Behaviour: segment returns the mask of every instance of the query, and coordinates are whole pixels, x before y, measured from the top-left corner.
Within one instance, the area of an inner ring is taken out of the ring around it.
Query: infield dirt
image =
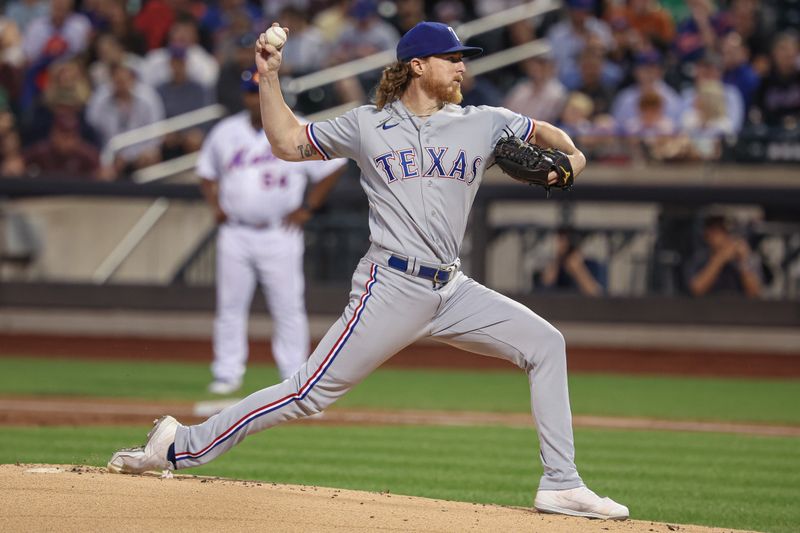
[[[0,465],[0,519],[5,531],[56,531],[63,532],[110,531],[230,532],[253,531],[307,532],[393,531],[412,532],[518,531],[564,533],[579,531],[588,533],[625,532],[666,533],[673,531],[696,533],[728,532],[734,530],[630,520],[623,522],[598,521],[540,514],[528,509],[438,500],[389,494],[178,475],[165,479],[155,475],[132,476],[111,474],[100,468],[64,465]]]

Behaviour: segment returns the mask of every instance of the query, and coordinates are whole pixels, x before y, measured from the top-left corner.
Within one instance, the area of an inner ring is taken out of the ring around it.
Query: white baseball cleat
[[[538,490],[535,500],[534,505],[539,512],[560,514],[599,519],[624,520],[629,517],[629,511],[627,507],[618,503],[607,497],[602,498],[586,487],[582,486],[577,488],[564,490]]]
[[[134,474],[143,473],[149,471],[172,470],[174,467],[167,457],[169,448],[174,442],[177,429],[180,425],[172,416],[164,416],[154,421],[154,426],[148,434],[146,445],[139,447],[121,449],[113,455],[107,466],[109,471],[113,473]]]
[[[228,395],[233,393],[239,390],[241,386],[241,381],[231,381],[213,380],[209,385],[207,389],[209,393],[220,395]]]

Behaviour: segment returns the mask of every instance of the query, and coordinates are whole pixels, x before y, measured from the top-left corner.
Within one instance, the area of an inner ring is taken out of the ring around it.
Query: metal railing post
[[[92,283],[104,285],[141,242],[169,208],[170,202],[166,198],[160,197],[155,200],[112,251],[98,267],[92,276]]]

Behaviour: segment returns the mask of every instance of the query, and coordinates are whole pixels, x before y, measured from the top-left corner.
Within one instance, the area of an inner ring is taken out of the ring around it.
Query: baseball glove
[[[546,190],[549,196],[550,188],[554,187],[564,190],[570,190],[574,180],[572,167],[568,157],[564,152],[550,148],[546,149],[527,142],[513,135],[507,135],[499,140],[494,149],[495,163],[501,168],[504,173],[521,182],[542,187]],[[556,183],[550,184],[548,178],[550,172],[555,172],[558,179]]]

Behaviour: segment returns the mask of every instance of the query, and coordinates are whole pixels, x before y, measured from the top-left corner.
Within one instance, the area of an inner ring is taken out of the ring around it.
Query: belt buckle
[[[437,269],[433,279],[434,283],[444,284],[450,281],[451,274],[455,271],[457,265],[451,265],[446,268],[442,269]],[[443,281],[439,279],[439,274],[445,272],[448,274],[447,279]]]

